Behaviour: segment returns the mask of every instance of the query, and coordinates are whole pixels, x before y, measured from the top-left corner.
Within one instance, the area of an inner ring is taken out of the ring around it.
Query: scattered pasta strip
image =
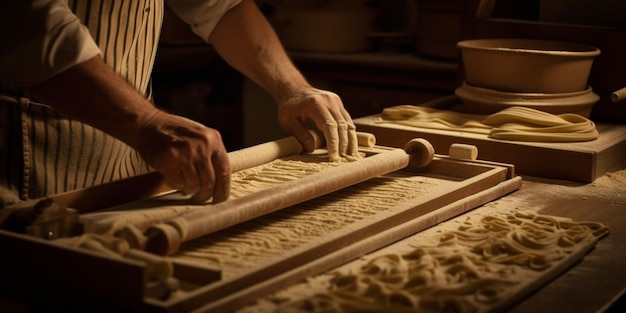
[[[587,222],[575,222],[569,219],[543,215],[515,213],[504,216],[485,216],[477,222],[466,221],[458,229],[441,234],[434,245],[413,245],[405,252],[376,255],[359,266],[333,272],[326,291],[294,301],[278,297],[276,312],[473,312],[487,311],[517,293],[520,284],[527,283],[579,249],[583,243],[595,242],[608,233],[608,228],[599,223]]]

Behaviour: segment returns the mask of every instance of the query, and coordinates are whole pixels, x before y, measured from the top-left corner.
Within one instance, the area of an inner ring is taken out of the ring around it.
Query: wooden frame
[[[145,272],[141,265],[131,261],[118,260],[76,249],[60,247],[45,240],[7,232],[0,232],[0,242],[16,252],[26,246],[29,253],[18,253],[5,256],[0,259],[1,277],[0,289],[12,291],[8,294],[20,300],[42,299],[62,308],[81,309],[126,310],[148,312],[185,312],[192,310],[211,312],[222,312],[236,309],[267,293],[310,276],[327,270],[455,216],[521,188],[521,179],[516,177],[513,166],[489,162],[452,159],[443,155],[436,155],[432,162],[424,168],[407,168],[398,172],[449,181],[452,187],[430,194],[428,200],[401,202],[383,213],[377,214],[331,233],[320,240],[289,251],[268,264],[262,264],[257,268],[245,270],[235,277],[214,281],[218,275],[218,270],[185,266],[176,268],[173,275],[193,287],[178,297],[164,300],[150,296],[145,281]]]

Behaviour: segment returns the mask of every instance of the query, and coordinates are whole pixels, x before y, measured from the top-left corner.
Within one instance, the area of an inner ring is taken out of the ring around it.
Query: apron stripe
[[[49,107],[31,103],[21,104],[0,97],[0,153],[0,175],[4,175],[0,187],[13,193],[22,200],[39,198],[66,191],[82,188],[148,172],[152,170],[140,157],[137,152],[122,142],[80,122],[67,119]],[[150,77],[156,53],[163,11],[163,0],[67,0],[68,6],[84,24],[102,51],[104,61],[139,92],[149,97],[151,93]]]

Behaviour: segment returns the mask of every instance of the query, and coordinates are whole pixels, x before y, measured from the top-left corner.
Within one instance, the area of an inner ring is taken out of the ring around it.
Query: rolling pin
[[[164,178],[159,172],[155,171],[94,186],[87,188],[58,194],[48,197],[56,203],[76,210],[82,213],[100,210],[174,191],[170,186],[165,183]],[[260,144],[228,153],[231,166],[231,173],[263,164],[279,158],[302,153],[304,149],[294,136]],[[360,146],[372,147],[376,141],[375,136],[369,133],[357,132],[357,140]],[[323,141],[316,132],[310,131],[315,139],[316,148],[322,148]],[[8,213],[0,214],[0,222],[4,221]],[[125,191],[120,194],[120,190]],[[35,205],[35,201],[31,205]]]
[[[231,167],[231,172],[237,172],[241,170],[261,165],[286,156],[301,154],[304,149],[294,136],[260,144],[228,153]],[[369,133],[357,132],[357,140],[359,146],[371,147],[375,145],[376,140],[374,135]],[[324,145],[324,141],[315,131],[309,131],[315,141],[315,147],[320,149]]]
[[[277,159],[289,156],[301,154],[304,149],[295,137],[291,136],[277,140],[256,145],[228,153],[232,173],[268,163]],[[163,178],[157,171],[153,173],[149,173],[150,177],[148,181],[148,174],[128,179],[126,185],[120,187],[124,190],[132,190],[132,193],[137,193],[137,188],[146,188],[146,186],[152,186],[156,183],[160,184],[162,193],[174,191],[166,185]],[[131,225],[127,225],[117,231],[114,236],[126,239],[133,248],[140,249],[144,249],[147,241],[143,233],[145,230]],[[373,134],[361,132],[357,132],[357,141],[359,146],[364,147],[373,147],[377,141]],[[310,131],[315,141],[315,149],[323,148],[324,140],[316,132]],[[133,184],[133,181],[139,182],[141,178],[142,184]],[[116,191],[121,189],[113,188]],[[149,189],[154,190],[154,186]],[[146,224],[151,224],[148,220]]]
[[[288,182],[237,198],[186,213],[165,223],[158,224],[148,228],[145,233],[147,239],[145,250],[160,255],[171,255],[177,251],[182,243],[226,228],[252,219],[338,190],[406,167],[410,164],[421,166],[425,166],[432,160],[434,150],[431,144],[423,139],[413,139],[407,143],[403,149],[393,149],[335,167],[326,169],[296,180]]]

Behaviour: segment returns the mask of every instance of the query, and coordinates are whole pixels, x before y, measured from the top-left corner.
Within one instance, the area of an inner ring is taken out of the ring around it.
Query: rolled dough
[[[594,123],[585,117],[575,114],[564,114],[556,115],[525,107],[511,107],[490,115],[483,115],[467,114],[450,111],[410,105],[401,105],[384,109],[381,116],[377,118],[375,122],[433,129],[461,131],[488,135],[491,138],[504,140],[538,142],[574,142],[595,140],[599,135]]]

